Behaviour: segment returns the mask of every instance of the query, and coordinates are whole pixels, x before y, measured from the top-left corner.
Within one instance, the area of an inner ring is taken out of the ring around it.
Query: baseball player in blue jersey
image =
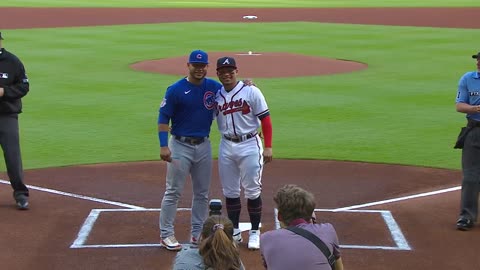
[[[208,216],[208,199],[212,168],[212,156],[209,135],[214,114],[215,102],[215,94],[223,86],[216,81],[206,77],[208,65],[208,56],[206,52],[199,50],[195,50],[190,54],[187,66],[189,72],[187,77],[183,78],[168,87],[164,98],[160,106],[158,121],[158,132],[160,144],[160,156],[162,160],[167,161],[166,188],[162,202],[159,221],[162,246],[169,250],[181,250],[181,246],[174,236],[174,223],[177,211],[177,204],[183,190],[186,179],[190,174],[192,182],[193,190],[191,221],[191,243],[196,244],[201,233],[203,224]],[[172,134],[168,140],[168,131]]]
[[[460,145],[456,145],[456,148],[462,148],[462,166],[463,174],[461,198],[461,206],[460,215],[456,225],[458,230],[466,231],[472,228],[477,219],[478,209],[478,202],[480,186],[480,93],[480,52],[472,56],[477,61],[477,71],[469,72],[465,73],[461,78],[459,82],[458,91],[456,99],[456,108],[457,112],[466,113],[467,123],[467,127],[463,128],[458,141],[463,141]]]

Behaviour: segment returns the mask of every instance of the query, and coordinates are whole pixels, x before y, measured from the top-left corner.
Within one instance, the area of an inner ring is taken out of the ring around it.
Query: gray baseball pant
[[[177,211],[178,201],[182,194],[187,177],[191,175],[193,194],[191,209],[191,234],[198,239],[202,230],[203,224],[208,216],[208,199],[212,173],[212,159],[211,144],[208,138],[202,143],[198,145],[191,145],[187,143],[181,142],[171,137],[168,144],[172,154],[172,162],[167,164],[166,188],[161,206],[160,218],[159,218],[161,238],[165,238],[174,235],[174,224]]]

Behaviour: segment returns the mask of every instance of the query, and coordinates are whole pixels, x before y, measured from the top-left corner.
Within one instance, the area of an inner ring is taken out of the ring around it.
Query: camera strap
[[[335,269],[335,262],[336,260],[334,255],[330,251],[323,241],[315,235],[312,233],[304,229],[294,226],[290,226],[286,228],[286,229],[295,233],[301,236],[302,236],[310,241],[316,246],[317,246],[327,259],[330,266],[332,270]]]

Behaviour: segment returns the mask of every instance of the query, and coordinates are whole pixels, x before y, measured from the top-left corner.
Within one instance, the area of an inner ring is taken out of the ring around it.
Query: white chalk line
[[[74,249],[79,248],[95,248],[118,247],[133,247],[156,246],[160,246],[160,244],[136,244],[104,245],[85,245],[86,240],[87,241],[96,221],[102,212],[138,212],[142,211],[151,212],[160,212],[161,209],[148,209],[142,208],[144,209],[92,209],[89,215],[86,219],[81,228],[76,238],[70,248]],[[191,208],[178,208],[177,211],[191,211]]]
[[[246,53],[239,53],[235,55],[244,56],[259,56],[263,54],[258,53],[254,53],[250,54]]]
[[[70,248],[74,248],[81,247],[88,238],[89,235],[93,228],[94,224],[98,218],[100,212],[96,209],[93,209],[88,216],[82,226],[76,238]]]
[[[380,212],[393,238],[398,247],[378,246],[346,245],[341,245],[342,248],[377,249],[398,250],[412,250],[393,217],[389,211],[378,210],[352,210],[356,209],[406,200],[429,196],[436,195],[453,191],[460,190],[462,186],[460,186],[429,192],[412,195],[391,199],[350,206],[341,208],[331,209],[315,209],[315,211],[342,212]],[[159,244],[130,244],[108,245],[84,245],[100,213],[107,211],[115,212],[126,211],[160,211],[160,209],[147,209],[143,207],[107,200],[55,190],[31,185],[26,185],[30,189],[37,190],[59,195],[86,200],[101,203],[128,208],[129,209],[93,209],[85,221],[74,242],[70,248],[103,247],[144,247],[153,246],[151,247],[162,246]],[[275,207],[274,216],[275,214],[275,226],[277,229],[281,226],[278,220],[278,211]],[[1,184],[10,185],[9,181],[0,179]],[[190,210],[190,208],[179,208],[178,211],[186,210]]]
[[[411,250],[411,248],[403,234],[399,226],[393,217],[393,216],[390,211],[383,211],[381,214],[389,230],[394,241],[397,245],[398,249],[403,250]]]
[[[412,199],[429,196],[436,195],[453,191],[460,190],[462,186],[455,186],[457,187],[448,188],[440,190],[429,192],[412,195],[397,198],[385,200],[374,202],[357,205],[334,209],[333,211],[342,211],[355,209],[369,207],[377,205],[381,205],[390,203],[395,202]]]
[[[340,245],[341,248],[360,249],[371,249],[394,250],[412,250],[406,239],[400,229],[400,228],[394,219],[390,211],[384,210],[349,210],[337,211],[334,209],[315,209],[314,212],[343,212],[347,213],[351,212],[360,213],[377,213],[381,214],[394,241],[397,246],[382,246],[360,245]],[[280,222],[278,219],[278,210],[276,207],[274,210],[275,225],[275,229],[280,229]]]
[[[159,212],[162,210],[160,209],[149,208],[151,209],[92,209],[89,215],[86,219],[79,232],[76,238],[70,248],[74,249],[89,248],[124,248],[147,247],[161,247],[161,244],[96,244],[85,244],[88,239],[88,237],[92,230],[96,221],[102,212]],[[239,222],[239,228],[243,231],[247,231],[251,229],[251,224],[244,222]],[[177,211],[191,211],[191,208],[177,208]],[[260,222],[259,227],[263,226]],[[188,245],[189,243],[186,244],[182,243],[182,245]]]
[[[42,191],[54,194],[70,197],[85,200],[101,203],[111,205],[128,208],[133,209],[146,209],[143,207],[137,206],[129,204],[101,199],[96,198],[87,196],[70,193],[46,188],[38,187],[39,186],[26,185],[29,189]],[[6,184],[10,185],[10,182],[5,180],[0,179],[0,183],[2,184]]]

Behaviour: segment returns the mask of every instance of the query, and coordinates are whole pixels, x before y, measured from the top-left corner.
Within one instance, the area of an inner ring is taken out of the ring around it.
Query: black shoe
[[[16,204],[18,209],[21,210],[28,210],[29,205],[28,201],[28,197],[24,195],[21,195],[16,198]]]
[[[457,225],[457,229],[463,231],[467,231],[471,229],[474,225],[473,221],[471,219],[465,218],[460,218],[457,222],[456,227]]]

